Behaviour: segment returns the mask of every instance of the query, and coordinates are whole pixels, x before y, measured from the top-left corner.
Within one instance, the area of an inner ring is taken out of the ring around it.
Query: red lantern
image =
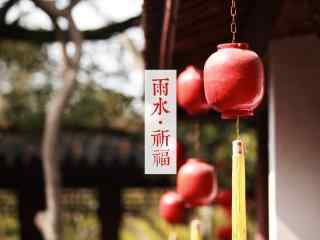
[[[160,202],[159,210],[160,212],[160,216],[168,222],[172,224],[176,223],[180,223],[183,222],[184,218],[184,211],[185,211],[183,198],[177,193],[172,191],[166,193],[161,197]]]
[[[193,66],[188,66],[184,71],[179,74],[177,81],[177,100],[179,105],[184,109],[191,115],[196,114],[207,112],[209,110],[209,106],[207,105],[204,92],[204,88],[202,75],[201,71],[197,69]]]
[[[232,238],[232,226],[230,225],[222,227],[220,227],[217,231],[218,239],[221,240],[231,240]]]
[[[232,203],[232,192],[229,190],[222,190],[224,191],[220,191],[217,195],[216,200],[215,198],[215,203],[224,207],[230,207]]]
[[[217,184],[216,173],[214,167],[198,159],[192,158],[187,161],[180,169],[178,173],[177,180],[177,191],[184,199],[189,206],[193,207],[195,206],[208,205],[212,203],[217,194],[218,188]]]
[[[264,92],[264,71],[262,62],[258,55],[249,49],[248,44],[244,43],[226,43],[218,45],[218,51],[212,54],[207,60],[204,67],[204,82],[205,94],[208,104],[217,111],[222,113],[222,118],[231,118],[252,116],[256,107],[259,105],[262,100]]]
[[[225,206],[224,209],[225,212],[227,217],[230,219],[232,218],[232,206]]]

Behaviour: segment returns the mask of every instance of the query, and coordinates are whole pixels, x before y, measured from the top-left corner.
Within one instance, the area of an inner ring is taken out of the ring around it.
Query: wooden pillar
[[[38,230],[34,223],[34,219],[36,214],[41,211],[45,208],[45,198],[43,188],[35,187],[34,184],[26,184],[26,186],[23,186],[18,189],[18,209],[19,213],[20,233],[20,240],[39,240],[43,239],[41,234]]]
[[[269,239],[268,234],[268,159],[265,155],[263,159],[259,159],[257,166],[257,188],[256,192],[257,210],[257,235],[256,240],[267,240]]]
[[[98,215],[100,220],[101,228],[101,240],[119,240],[119,229],[121,221],[122,212],[122,208],[121,189],[119,186],[101,186],[98,191],[99,207],[98,211]]]
[[[261,111],[258,118],[258,153],[256,177],[256,203],[257,225],[256,240],[269,240],[269,226],[268,228],[269,221],[268,210],[269,212],[268,201],[268,180],[269,166],[268,133],[268,117],[267,100],[266,96],[265,102],[262,107]]]
[[[164,68],[163,69],[172,67],[173,59],[173,54],[175,43],[175,36],[177,21],[178,12],[179,0],[166,0],[165,2],[164,15],[163,25],[161,34],[160,49],[160,57],[159,62],[160,68]]]

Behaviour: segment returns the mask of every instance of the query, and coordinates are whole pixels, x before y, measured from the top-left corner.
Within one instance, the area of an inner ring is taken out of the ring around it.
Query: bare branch
[[[68,6],[66,8],[62,9],[58,9],[55,5],[55,1],[37,0],[32,0],[36,5],[37,6],[47,13],[49,16],[55,18],[65,16],[63,17],[67,17],[69,12],[82,0],[72,0]]]
[[[70,10],[72,10],[78,3],[82,1],[83,0],[71,0],[71,2],[69,6],[67,8]]]
[[[79,66],[81,55],[82,37],[81,33],[80,32],[77,28],[73,19],[70,13],[69,22],[69,34],[72,40],[72,42],[74,42],[76,50],[74,56],[72,57],[68,56],[68,58],[66,55],[66,58],[70,59],[72,64],[74,68],[78,68]],[[67,47],[63,43],[64,49]]]
[[[79,66],[81,54],[82,37],[73,20],[71,15],[71,11],[67,11],[66,16],[69,23],[68,35],[70,40],[76,45],[76,51],[73,56],[69,56],[66,49],[67,42],[64,38],[64,32],[62,32],[54,18],[51,18],[58,34],[57,36],[61,43],[63,55],[63,85],[61,89],[57,91],[50,101],[46,113],[46,118],[44,130],[42,150],[42,154],[45,182],[46,197],[47,209],[44,211],[37,214],[35,221],[38,227],[42,233],[45,240],[62,240],[63,229],[62,220],[62,189],[60,169],[60,165],[58,157],[58,141],[63,113],[75,88],[76,82],[76,78]]]
[[[37,0],[32,0],[36,6],[37,6],[49,15],[50,17],[55,18],[63,16],[66,16],[67,12],[63,10],[57,9],[55,5],[55,1],[51,1]]]
[[[39,30],[31,30],[15,25],[5,25],[0,28],[0,39],[7,39],[27,41],[32,42],[38,44],[55,42],[57,40],[55,31]],[[114,23],[98,29],[81,31],[81,34],[85,40],[104,40],[124,31],[131,27],[140,25],[141,16],[136,16],[122,22]],[[67,38],[68,41],[68,35],[65,31],[64,34]]]

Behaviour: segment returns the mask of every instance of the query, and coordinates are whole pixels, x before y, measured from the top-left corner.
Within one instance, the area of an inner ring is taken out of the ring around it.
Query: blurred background
[[[64,239],[153,240],[167,239],[171,227],[158,214],[159,199],[164,192],[175,188],[175,176],[144,176],[144,133],[143,68],[157,68],[164,62],[161,67],[172,67],[180,72],[188,63],[201,67],[205,59],[215,48],[216,43],[230,39],[228,8],[224,1],[212,1],[210,6],[204,1],[186,1],[179,9],[175,48],[165,56],[161,55],[161,35],[166,1],[121,0],[115,1],[84,0],[80,1],[57,0],[52,2],[57,9],[63,9],[74,2],[72,17],[83,37],[81,58],[77,71],[76,86],[62,117],[57,156],[61,166],[63,189],[62,199]],[[63,88],[62,70],[64,66],[63,57],[55,23],[59,25],[63,32],[67,32],[70,22],[63,18],[52,20],[52,16],[39,0],[0,0],[0,240],[41,239],[41,235],[34,223],[35,214],[45,207],[45,189],[41,158],[41,147],[48,103],[53,96]],[[268,233],[268,122],[268,95],[254,120],[241,121],[241,135],[247,145],[246,168],[247,179],[248,239],[266,240]],[[178,137],[183,146],[184,158],[197,156],[214,165],[218,172],[219,191],[231,191],[231,142],[235,136],[235,122],[222,120],[214,112],[192,119],[180,108],[178,114]],[[248,40],[256,51],[261,54],[267,64],[272,51],[266,54],[267,45],[272,38],[282,39],[313,32],[312,24],[305,20],[309,12],[309,1],[288,1],[279,6],[271,0],[267,8],[252,1],[241,1],[239,12],[242,30],[239,38]],[[213,240],[230,240],[225,234],[230,223],[230,206],[216,205],[196,209],[190,214],[204,220],[207,233],[206,238]],[[188,223],[177,226],[178,239],[189,239]],[[200,123],[201,152],[196,151],[194,125]],[[71,46],[67,51],[75,52]],[[278,15],[280,20],[275,24]],[[195,13],[203,11],[203,15]]]
[[[83,42],[83,49],[76,89],[63,116],[60,158],[66,185],[63,191],[63,201],[64,233],[65,239],[100,239],[104,226],[107,235],[112,236],[115,231],[119,231],[119,239],[165,239],[170,227],[159,217],[158,205],[161,194],[175,184],[175,177],[157,178],[143,175],[144,154],[143,149],[143,66],[144,33],[141,26],[133,26],[110,35],[108,39]],[[2,39],[0,43],[0,67],[1,75],[0,88],[1,164],[7,171],[6,182],[2,181],[0,199],[1,205],[0,237],[5,240],[20,239],[21,233],[32,234],[32,216],[43,203],[43,180],[40,163],[40,146],[47,102],[54,91],[58,91],[62,81],[59,74],[61,51],[58,43]],[[142,1],[106,1],[83,1],[72,11],[79,29],[95,29],[121,22],[139,16],[142,11]],[[214,164],[219,170],[219,184],[221,188],[231,189],[231,162],[230,143],[234,136],[234,124],[217,124],[206,122],[201,127],[202,157]],[[19,1],[6,13],[6,23],[14,25],[18,24],[34,31],[53,29],[47,15],[30,1]],[[248,193],[250,193],[250,232],[254,232],[255,218],[254,189],[255,167],[257,146],[255,129],[247,125],[242,135],[249,141],[248,170]],[[184,121],[182,117],[178,125],[180,138],[184,145],[185,156],[195,156],[193,129],[194,121]],[[215,232],[229,221],[228,211],[221,207],[216,207],[212,219]],[[188,226],[180,225],[179,232],[182,238],[189,238]],[[98,196],[100,192],[104,192],[106,196]],[[58,1],[60,5],[67,4],[63,1]],[[2,7],[8,2],[3,0]]]

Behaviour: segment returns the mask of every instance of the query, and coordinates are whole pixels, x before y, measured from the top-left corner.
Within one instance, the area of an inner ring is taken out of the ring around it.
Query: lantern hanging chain
[[[240,121],[239,116],[237,116],[236,123],[236,139],[240,139]]]
[[[195,152],[198,157],[200,157],[200,151],[201,147],[200,143],[201,139],[200,126],[199,120],[195,120],[197,121],[194,124],[194,136],[195,148]]]
[[[234,43],[236,42],[237,26],[236,19],[237,13],[237,9],[236,0],[232,0],[230,11],[232,20],[231,19],[231,24],[230,28],[232,35],[232,42]]]

